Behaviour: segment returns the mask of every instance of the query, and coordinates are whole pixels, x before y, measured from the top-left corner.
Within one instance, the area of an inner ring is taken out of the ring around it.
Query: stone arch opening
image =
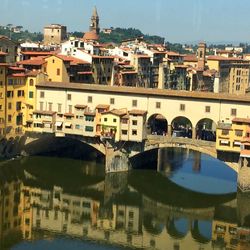
[[[167,231],[170,236],[176,239],[181,239],[185,237],[188,232],[188,222],[187,220],[183,218],[181,219],[177,219],[171,218],[168,222],[166,226]]]
[[[164,228],[164,224],[161,223],[154,218],[152,214],[148,213],[147,212],[144,216],[143,220],[143,224],[147,232],[151,233],[153,235],[157,235],[161,234]]]
[[[210,221],[201,221],[195,220],[192,224],[191,234],[192,234],[193,239],[194,239],[200,243],[204,244],[208,243],[211,239],[212,235],[211,234],[212,229],[212,225]]]
[[[209,141],[216,141],[216,128],[217,126],[215,122],[211,119],[207,118],[204,118],[200,120],[197,122],[195,129],[196,131],[196,139],[204,140]]]
[[[147,126],[147,133],[149,134],[162,135],[166,135],[168,132],[168,122],[166,118],[161,114],[157,114],[159,113],[151,115],[148,119]]]
[[[55,156],[59,157],[62,156],[67,158],[84,159],[97,159],[102,162],[104,157],[102,152],[96,149],[95,147],[88,143],[74,138],[66,137],[56,137],[49,135],[47,136],[45,135],[41,137],[31,141],[24,146],[24,150],[27,155],[44,155]]]
[[[187,118],[183,116],[179,116],[179,117],[174,118],[171,124],[172,129],[172,133],[171,133],[173,137],[183,137],[192,138],[193,134],[193,127],[191,121]]]

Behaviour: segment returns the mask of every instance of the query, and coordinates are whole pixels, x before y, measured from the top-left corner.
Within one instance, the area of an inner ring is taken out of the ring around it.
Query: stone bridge
[[[181,137],[177,137],[154,135],[148,135],[146,142],[137,143],[139,142],[132,143],[116,142],[116,143],[108,141],[101,141],[100,138],[96,137],[93,138],[75,135],[66,135],[66,138],[70,138],[81,142],[87,144],[95,149],[101,153],[106,156],[106,172],[117,172],[126,170],[126,171],[130,168],[128,159],[133,157],[141,153],[155,149],[168,148],[170,147],[175,148],[182,148],[197,151],[208,155],[212,157],[217,158],[217,154],[215,146],[215,142],[200,140],[193,139]],[[25,143],[25,147],[32,145],[36,141],[43,140],[42,147],[46,147],[51,138],[55,138],[55,134],[40,134],[35,133],[27,135]],[[238,164],[236,163],[225,162],[227,165],[237,172],[238,172]]]

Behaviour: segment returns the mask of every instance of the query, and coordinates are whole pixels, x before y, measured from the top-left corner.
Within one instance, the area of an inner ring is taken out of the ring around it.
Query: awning
[[[72,123],[68,122],[65,122],[65,127],[71,127]]]
[[[227,140],[220,140],[220,143],[223,144],[228,145],[229,143],[229,141]]]
[[[237,141],[234,141],[234,145],[241,145],[241,142]]]
[[[59,127],[62,126],[62,122],[57,121],[55,124],[55,126]]]

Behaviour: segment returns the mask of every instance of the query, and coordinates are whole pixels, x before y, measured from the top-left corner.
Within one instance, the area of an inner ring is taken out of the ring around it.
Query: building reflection
[[[1,197],[0,218],[1,248],[4,244],[8,246],[16,244],[22,237],[26,240],[38,240],[46,237],[51,239],[62,235],[112,244],[145,249],[205,249],[230,249],[245,250],[250,248],[250,196],[239,193],[237,198],[220,205],[198,208],[176,206],[162,203],[139,192],[127,182],[127,173],[108,175],[104,180],[75,192],[67,190],[63,187],[57,186],[46,187],[39,184],[28,175],[22,174],[16,175],[6,179],[6,176],[1,176]]]

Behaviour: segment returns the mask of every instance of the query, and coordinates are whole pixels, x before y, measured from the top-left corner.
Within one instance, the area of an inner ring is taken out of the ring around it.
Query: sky
[[[143,33],[153,35],[159,35],[171,42],[192,42],[196,41],[217,42],[230,42],[235,41],[250,42],[250,0],[1,0],[0,19],[0,25],[5,25],[9,23],[16,25],[21,25],[26,29],[33,31],[42,31],[44,26],[53,23],[57,23],[66,25],[69,31],[88,31],[90,17],[94,6],[96,6],[99,14],[101,28],[116,27],[120,27],[127,28],[131,27],[140,29]]]

